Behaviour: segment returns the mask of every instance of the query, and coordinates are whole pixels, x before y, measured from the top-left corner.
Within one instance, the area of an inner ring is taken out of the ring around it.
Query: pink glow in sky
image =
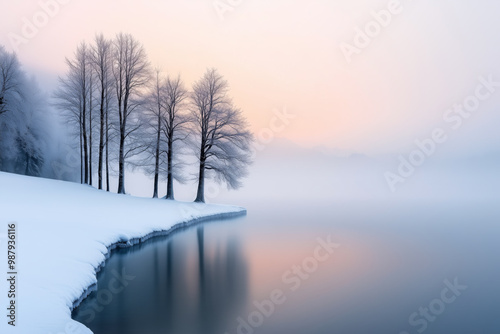
[[[387,0],[316,0],[310,1],[262,0],[120,1],[72,0],[55,8],[49,4],[58,0],[24,1],[3,1],[0,13],[1,30],[0,43],[13,50],[12,34],[21,35],[26,21],[41,20],[39,30],[17,47],[19,56],[27,71],[33,74],[49,93],[65,70],[64,58],[71,56],[78,43],[84,40],[91,41],[95,34],[101,32],[110,38],[119,32],[131,33],[144,44],[153,66],[159,66],[167,73],[180,74],[188,85],[201,76],[207,67],[216,67],[228,79],[235,104],[243,109],[256,133],[269,126],[275,109],[288,111],[296,116],[278,135],[305,146],[322,146],[368,153],[382,153],[393,152],[412,144],[415,139],[428,136],[431,130],[440,124],[445,110],[472,94],[480,76],[493,75],[499,79],[500,43],[494,39],[500,25],[496,16],[500,7],[495,1],[483,1],[481,5],[456,1],[400,0],[398,13],[379,26],[380,31],[347,60],[341,49],[342,42],[353,45],[357,27],[363,29],[375,20],[373,12],[380,13],[395,4]],[[496,130],[499,118],[495,105],[500,101],[500,91],[483,104],[455,141],[459,145],[488,150],[499,137]],[[40,11],[52,12],[46,23]],[[214,3],[226,8],[226,12],[216,11]]]

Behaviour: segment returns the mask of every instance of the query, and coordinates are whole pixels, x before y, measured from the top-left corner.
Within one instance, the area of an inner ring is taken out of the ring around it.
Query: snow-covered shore
[[[10,302],[7,296],[9,287],[5,278],[0,285],[2,320],[0,327],[2,333],[50,334],[91,333],[89,329],[71,319],[71,308],[78,303],[88,288],[96,283],[96,273],[113,247],[133,245],[155,235],[169,233],[173,229],[206,220],[246,214],[242,207],[177,202],[160,199],[137,198],[103,192],[90,187],[72,183],[0,173],[0,246],[2,250],[0,260],[3,273],[7,276],[7,231],[9,223],[16,223],[16,327],[8,325],[7,308]]]

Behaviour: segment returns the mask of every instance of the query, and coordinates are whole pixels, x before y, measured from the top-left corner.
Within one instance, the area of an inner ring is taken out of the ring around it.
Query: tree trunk
[[[119,168],[118,183],[118,187],[117,194],[125,194],[124,175],[124,153],[126,122],[126,118],[127,102],[125,101],[122,112],[121,100],[119,103],[120,127],[119,155]]]
[[[89,172],[88,167],[89,167],[88,163],[89,159],[88,154],[88,143],[87,134],[86,113],[86,106],[84,102],[83,115],[83,122],[82,126],[83,130],[83,138],[84,158],[84,183],[87,184],[89,183]]]
[[[83,144],[82,133],[82,129],[81,120],[80,123],[80,137],[79,135],[80,143],[80,174],[81,178],[80,179],[82,185],[83,183]]]
[[[159,177],[158,172],[155,172],[154,179],[154,185],[153,196],[151,197],[155,198],[158,198],[158,189]]]
[[[205,202],[204,195],[204,185],[205,177],[204,179],[205,169],[205,161],[201,161],[200,164],[199,177],[198,184],[197,195],[195,201],[196,202]]]
[[[107,103],[106,106],[106,191],[108,192],[110,191],[109,172],[109,138],[108,117],[109,110],[108,106],[108,102],[105,103]]]
[[[98,159],[98,189],[102,189],[102,183],[103,161],[104,139],[104,128],[105,124],[104,109],[104,104],[105,94],[104,87],[102,84],[101,90],[101,94],[100,115],[100,133]]]
[[[125,147],[126,129],[127,121],[128,113],[127,115],[128,109],[128,93],[126,90],[123,102],[123,110],[121,106],[121,102],[119,100],[119,105],[120,123],[120,132],[119,155],[119,171],[118,190],[118,194],[125,194],[125,185],[124,181],[125,175]]]
[[[161,116],[159,112],[158,114],[157,137],[156,145],[155,160],[155,166],[154,183],[154,187],[153,198],[158,198],[158,191],[159,175],[159,171],[160,145],[161,125]]]
[[[124,175],[124,152],[125,134],[123,129],[121,129],[120,132],[120,138],[119,159],[119,172],[118,191],[116,191],[120,194],[125,194]]]
[[[93,182],[92,153],[92,135],[93,131],[92,126],[92,92],[90,93],[89,106],[89,183],[92,187]],[[92,90],[92,85],[91,88]]]
[[[172,149],[173,145],[171,137],[171,135],[168,141],[167,164],[168,162],[167,187],[167,194],[166,198],[172,200],[174,200],[173,179],[173,168],[172,164],[173,158],[173,154]]]

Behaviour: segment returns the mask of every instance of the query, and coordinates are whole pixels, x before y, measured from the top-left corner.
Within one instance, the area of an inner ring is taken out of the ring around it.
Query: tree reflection
[[[240,243],[237,238],[213,233],[206,233],[205,229],[211,232],[210,228],[202,225],[168,238],[152,240],[137,246],[115,252],[99,275],[97,291],[87,298],[73,314],[74,319],[82,322],[97,334],[103,333],[110,334],[162,333],[175,334],[220,334],[229,330],[237,317],[243,312],[247,300],[248,290],[247,263]],[[103,306],[91,321],[84,317],[85,311],[95,307],[99,291],[107,287],[113,278],[112,270],[119,272],[125,271],[137,277],[124,290],[115,296],[109,304]]]

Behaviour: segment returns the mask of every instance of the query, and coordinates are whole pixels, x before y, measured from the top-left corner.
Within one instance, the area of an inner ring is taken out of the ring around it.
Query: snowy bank
[[[168,233],[174,229],[209,219],[223,218],[245,214],[245,209],[239,207],[176,202],[163,199],[150,199],[112,194],[79,184],[0,173],[0,246],[2,250],[0,260],[3,274],[7,276],[7,232],[9,223],[16,223],[16,327],[8,325],[7,308],[10,302],[7,295],[10,286],[6,279],[2,279],[0,295],[2,314],[1,333],[60,334],[92,333],[85,326],[71,319],[71,309],[80,302],[89,287],[97,283],[96,273],[109,255],[110,249],[119,246],[130,246],[153,236]]]

